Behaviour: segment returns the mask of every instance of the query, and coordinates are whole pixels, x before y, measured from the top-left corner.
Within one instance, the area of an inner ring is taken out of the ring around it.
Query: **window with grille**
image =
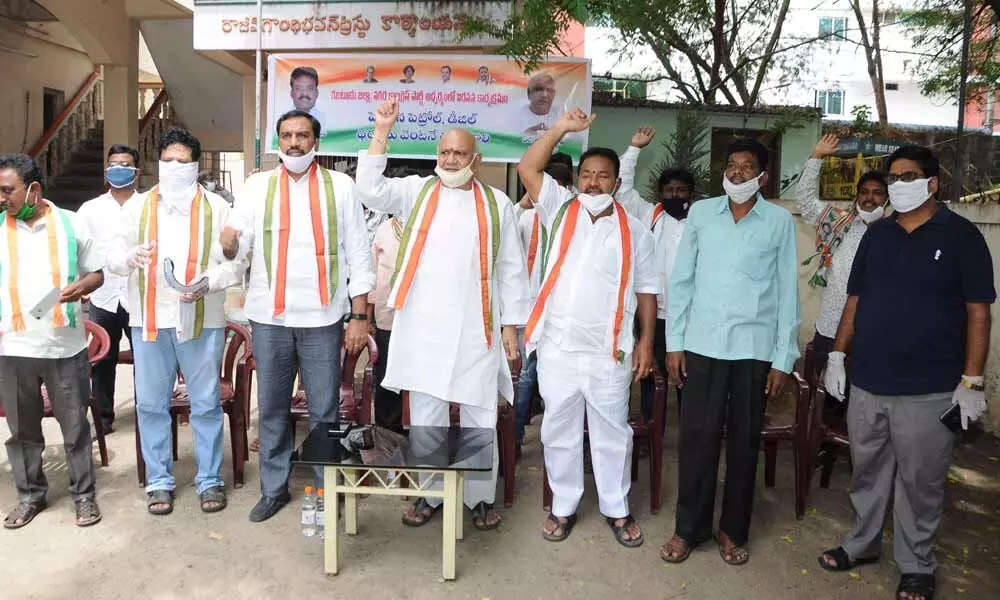
[[[824,115],[844,115],[844,92],[841,90],[818,90],[816,93],[815,105],[821,109]]]
[[[594,78],[594,87],[595,91],[599,91],[608,92],[616,96],[627,99],[645,99],[647,96],[647,83],[643,81],[636,81],[612,78]]]
[[[847,17],[820,17],[819,22],[819,36],[837,39],[846,39]]]

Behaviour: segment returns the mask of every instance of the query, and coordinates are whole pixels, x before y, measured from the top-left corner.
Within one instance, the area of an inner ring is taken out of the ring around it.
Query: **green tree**
[[[920,78],[923,94],[954,98],[958,98],[961,64],[962,37],[964,26],[964,0],[925,0],[917,9],[902,13],[902,19],[920,57],[915,71]],[[992,90],[1000,86],[1000,41],[998,37],[998,16],[1000,12],[1000,0],[973,0],[973,28],[970,47],[970,81],[983,90]]]
[[[783,27],[791,0],[523,0],[516,3],[508,19],[500,24],[473,19],[464,23],[463,35],[486,33],[503,40],[501,51],[530,71],[554,49],[558,48],[559,37],[574,21],[616,28],[622,37],[621,52],[623,56],[638,45],[649,48],[657,58],[663,74],[659,79],[670,80],[686,101],[698,104],[728,104],[752,106],[758,103],[765,85],[780,87],[796,80],[809,57],[803,52],[790,52],[826,36],[783,40]]]

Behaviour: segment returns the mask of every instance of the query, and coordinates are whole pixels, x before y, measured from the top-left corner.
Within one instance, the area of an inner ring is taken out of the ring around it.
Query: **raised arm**
[[[645,226],[650,226],[653,212],[655,205],[644,200],[634,187],[635,170],[641,148],[648,144],[654,134],[653,128],[640,128],[633,137],[632,144],[620,157],[620,170],[619,175],[621,183],[615,195],[616,200],[621,203],[627,212],[638,220]]]
[[[391,99],[375,110],[375,129],[367,153],[363,152],[359,153],[355,191],[361,203],[371,209],[406,218],[414,200],[409,178],[388,178],[384,176],[387,160],[388,139],[394,125],[399,116],[400,109],[398,99]]]
[[[819,182],[823,159],[835,153],[838,147],[839,139],[835,134],[828,134],[823,136],[814,148],[810,157],[807,161],[796,186],[796,206],[799,210],[804,221],[815,226],[819,221],[822,214],[827,206],[819,198]]]
[[[522,158],[518,166],[518,172],[529,196],[538,204],[544,180],[544,170],[556,147],[562,138],[568,133],[582,131],[588,128],[595,119],[597,115],[587,115],[578,107],[564,114],[548,132],[532,144]]]

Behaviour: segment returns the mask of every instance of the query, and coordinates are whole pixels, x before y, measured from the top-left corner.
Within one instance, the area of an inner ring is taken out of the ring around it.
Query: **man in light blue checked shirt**
[[[797,289],[797,264],[794,222],[790,212],[764,199],[758,189],[767,182],[768,152],[759,142],[739,138],[726,150],[725,196],[704,200],[691,207],[668,288],[667,331],[668,372],[685,391],[681,419],[679,479],[675,534],[661,549],[661,559],[676,564],[686,559],[693,547],[711,538],[722,430],[727,430],[726,478],[718,538],[722,559],[730,565],[744,564],[749,558],[747,546],[762,425],[767,399],[778,395],[799,354],[797,343],[800,311]]]

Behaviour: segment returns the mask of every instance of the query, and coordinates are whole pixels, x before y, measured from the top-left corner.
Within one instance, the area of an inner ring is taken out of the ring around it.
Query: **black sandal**
[[[207,513],[213,513],[223,511],[227,506],[227,499],[224,490],[221,486],[216,486],[206,490],[199,495],[199,498],[202,512]]]
[[[4,528],[13,530],[18,529],[27,525],[43,510],[48,507],[45,499],[37,502],[20,502],[5,518],[3,524]],[[19,519],[22,522],[18,523]]]
[[[661,547],[659,555],[663,561],[672,564],[678,564],[683,562],[688,559],[694,548],[694,544],[689,540],[678,535],[674,535]],[[685,548],[683,552],[676,555],[671,555],[671,549],[667,547],[672,545],[676,546],[675,540],[684,542]]]
[[[565,517],[566,521],[564,524],[557,516],[550,512],[545,522],[553,522],[558,526],[552,533],[546,532],[543,527],[542,535],[544,539],[551,542],[560,542],[568,538],[577,520],[577,515],[575,514]],[[561,534],[555,532],[561,529]]]
[[[443,504],[436,507],[430,506],[425,499],[421,497],[411,504],[411,508],[415,515],[414,517],[408,517],[406,513],[403,514],[401,520],[404,525],[411,527],[419,527],[425,525],[441,508]],[[425,514],[425,510],[430,510],[430,514]]]
[[[838,548],[825,551],[818,559],[820,566],[825,570],[832,572],[841,572],[851,570],[858,566],[874,563],[878,561],[878,557],[856,558],[851,557],[842,547],[836,547]],[[831,566],[826,559],[827,557],[832,558],[835,564]]]
[[[641,546],[644,539],[641,530],[638,538],[629,540],[624,537],[630,525],[635,524],[634,518],[630,514],[624,517],[625,523],[619,526],[615,523],[620,519],[611,517],[606,517],[606,521],[613,531],[616,539],[622,545],[629,548],[633,548]]]
[[[77,527],[89,527],[101,521],[102,517],[100,510],[96,502],[93,498],[84,498],[75,502],[76,520]]]
[[[493,524],[490,524],[488,519],[489,511],[493,510],[493,505],[481,502],[472,509],[473,519],[473,524],[476,529],[482,531],[489,531],[497,529],[503,520],[498,514],[494,513],[497,519]]]
[[[901,593],[915,594],[919,594],[923,596],[923,600],[933,600],[936,588],[936,578],[934,574],[918,573],[905,573],[901,575],[900,582],[896,590],[896,598],[902,600]]]
[[[155,490],[147,493],[147,510],[150,514],[160,516],[167,515],[173,512],[174,505],[174,493],[170,490]],[[155,505],[166,505],[166,508],[154,508]]]

